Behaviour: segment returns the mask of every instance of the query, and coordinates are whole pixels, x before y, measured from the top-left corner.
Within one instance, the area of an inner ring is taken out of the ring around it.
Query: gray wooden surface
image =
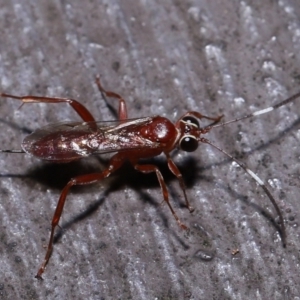
[[[105,159],[91,158],[78,163],[53,166],[26,155],[0,154],[0,299],[299,299],[299,213],[300,209],[299,192],[299,137],[299,101],[270,114],[215,130],[207,136],[211,141],[243,161],[269,185],[284,215],[288,237],[288,246],[284,250],[274,223],[277,219],[273,207],[260,188],[243,171],[221,154],[206,145],[201,145],[195,153],[188,154],[175,151],[173,156],[185,178],[188,196],[196,211],[192,215],[184,208],[181,192],[176,181],[167,169],[163,156],[154,161],[161,168],[169,188],[173,205],[180,217],[191,229],[189,234],[181,231],[165,205],[161,206],[162,196],[155,176],[137,174],[127,165],[110,179],[86,188],[74,188],[68,198],[60,225],[63,229],[57,236],[54,250],[42,283],[33,278],[44,256],[52,216],[62,187],[73,176],[105,168]],[[299,78],[300,56],[300,5],[298,0],[234,1],[219,0],[169,1],[45,1],[0,0],[0,90],[19,95],[33,94],[76,98],[86,105],[100,121],[116,118],[102,100],[94,83],[95,74],[100,74],[105,87],[123,95],[127,101],[130,118],[159,114],[176,121],[188,109],[214,116],[224,113],[226,120],[269,106],[300,90]],[[31,130],[55,121],[80,119],[65,105],[27,104],[18,110],[20,103],[7,99],[0,99],[0,133],[1,149],[19,148],[23,137]],[[238,248],[240,253],[231,255]]]

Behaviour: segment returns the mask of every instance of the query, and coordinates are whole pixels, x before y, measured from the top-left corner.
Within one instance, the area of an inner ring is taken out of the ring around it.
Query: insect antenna
[[[228,121],[219,123],[220,124],[208,126],[208,130],[210,130],[213,128],[222,127],[229,124],[242,120],[260,115],[271,112],[272,111],[278,109],[278,108],[287,104],[291,102],[300,97],[300,91],[292,96],[286,99],[279,103],[264,109],[259,110],[250,114]]]
[[[283,246],[285,249],[286,245],[286,231],[282,214],[275,200],[270,191],[261,179],[251,170],[243,163],[239,161],[231,155],[224,150],[213,144],[207,139],[205,138],[199,138],[200,142],[208,144],[214,148],[218,150],[224,154],[237,164],[247,173],[252,177],[255,181],[264,191],[272,203],[279,217],[281,227],[280,228],[280,233],[282,241]]]
[[[252,171],[243,163],[239,161],[231,155],[222,149],[215,145],[205,138],[199,138],[199,141],[208,144],[214,148],[218,150],[235,162],[247,173],[252,177],[255,181],[264,191],[270,200],[277,213],[279,217],[280,223],[280,233],[282,241],[283,247],[286,247],[286,231],[283,216],[274,198],[270,191],[262,180]],[[204,133],[210,132],[209,131],[214,128],[220,127],[243,120],[270,112],[279,108],[280,107],[285,105],[291,102],[300,97],[300,91],[290,97],[274,105],[257,111],[238,118],[233,119],[229,121],[216,124],[216,125],[212,124],[206,127]]]
[[[286,230],[282,214],[273,196],[270,191],[262,180],[252,171],[243,163],[239,161],[231,155],[222,149],[215,145],[205,138],[199,138],[198,141],[208,144],[218,150],[224,154],[239,165],[245,172],[249,174],[264,191],[270,200],[277,213],[279,217],[280,223],[280,233],[282,241],[283,247],[286,247]],[[238,118],[233,119],[222,123],[208,125],[207,127],[204,127],[203,133],[207,133],[214,128],[220,127],[243,120],[270,112],[279,108],[287,104],[292,102],[300,97],[300,91],[290,97],[274,105],[257,111]]]
[[[199,141],[210,145],[224,154],[239,165],[245,172],[249,174],[264,191],[272,203],[279,217],[281,227],[280,228],[280,233],[282,241],[283,247],[286,247],[286,231],[284,222],[282,214],[275,200],[270,191],[261,179],[243,163],[239,161],[231,155],[222,149],[215,145],[205,138],[199,138]],[[208,132],[214,128],[220,127],[243,120],[270,112],[279,108],[287,104],[292,102],[300,97],[300,91],[290,97],[274,105],[257,111],[238,118],[233,119],[228,121],[216,124],[217,125],[211,124],[204,128],[205,129],[204,133]]]
[[[25,151],[23,150],[0,150],[0,153],[25,153]]]

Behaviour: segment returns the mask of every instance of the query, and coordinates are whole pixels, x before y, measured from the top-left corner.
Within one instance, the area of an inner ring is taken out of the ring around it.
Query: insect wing
[[[151,141],[147,140],[140,135],[140,129],[152,121],[152,117],[141,118],[124,120],[93,122],[63,122],[52,124],[36,130],[25,138],[22,144],[24,151],[41,159],[53,161],[65,162],[77,159],[94,154],[100,154],[134,149],[157,148],[159,145]]]

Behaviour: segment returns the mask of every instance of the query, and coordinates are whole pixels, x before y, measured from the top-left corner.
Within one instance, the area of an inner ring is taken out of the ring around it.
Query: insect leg
[[[96,77],[96,83],[100,92],[107,103],[106,98],[106,97],[115,98],[117,98],[119,101],[119,107],[118,112],[119,120],[126,120],[128,117],[126,103],[124,99],[118,94],[110,91],[106,91],[102,86],[100,82],[100,78],[98,77]]]
[[[124,161],[124,158],[119,154],[115,154],[110,160],[109,166],[104,170],[100,173],[95,173],[78,176],[71,179],[67,184],[62,191],[56,208],[53,217],[51,227],[51,232],[46,254],[44,260],[35,277],[38,279],[42,279],[41,275],[43,273],[51,255],[52,250],[53,246],[53,242],[55,229],[59,222],[64,206],[69,189],[73,186],[78,185],[85,185],[94,183],[110,176],[111,172],[112,173],[119,168],[120,168]]]
[[[93,116],[86,107],[77,101],[73,99],[65,98],[47,97],[31,96],[32,95],[25,96],[18,96],[2,93],[1,92],[0,96],[6,98],[10,98],[17,99],[23,102],[23,104],[28,103],[60,103],[65,102],[63,103],[68,103],[85,122],[94,122],[95,120]]]
[[[195,209],[191,206],[190,205],[186,194],[186,190],[185,185],[183,180],[182,175],[175,163],[173,161],[168,154],[166,154],[168,165],[168,166],[171,171],[177,178],[179,182],[181,188],[183,192],[187,208],[188,208],[190,212],[193,212],[194,210]]]
[[[154,165],[146,164],[144,165],[134,164],[134,168],[139,171],[143,173],[147,173],[156,172],[157,177],[160,184],[164,200],[166,202],[170,209],[174,217],[181,228],[186,230],[187,228],[188,230],[187,226],[182,223],[172,207],[169,201],[169,194],[163,177],[161,173],[158,168]]]

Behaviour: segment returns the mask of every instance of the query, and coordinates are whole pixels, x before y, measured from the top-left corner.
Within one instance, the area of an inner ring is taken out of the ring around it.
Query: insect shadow
[[[65,230],[66,230],[76,223],[81,221],[87,218],[96,212],[110,194],[115,191],[122,190],[125,186],[138,192],[140,200],[157,208],[157,212],[165,227],[168,227],[168,217],[164,210],[159,208],[163,198],[159,190],[155,198],[142,190],[146,189],[159,188],[159,184],[155,174],[142,174],[135,170],[129,163],[126,163],[110,177],[98,183],[87,186],[73,186],[71,194],[80,194],[91,193],[91,189],[95,192],[101,184],[105,189],[100,198],[87,205],[85,210],[75,215],[74,217],[60,225],[60,228],[55,235],[54,242],[56,243],[62,236]],[[99,157],[92,158],[82,160],[68,163],[66,169],[66,164],[60,164],[46,163],[33,165],[23,176],[41,184],[49,188],[60,191],[65,184],[73,177],[83,174],[95,172],[99,172],[100,165],[105,164],[104,158]],[[185,207],[180,192],[175,192],[169,182],[176,181],[176,177],[170,172],[164,159],[153,159],[145,160],[144,163],[155,163],[163,174],[165,181],[168,185],[171,201],[178,206]],[[186,157],[179,166],[184,175],[184,179],[187,187],[193,186],[198,177],[197,174],[197,162],[195,158],[191,157]],[[68,202],[73,201],[71,196]],[[95,165],[95,159],[99,162]],[[98,212],[101,214],[101,210]]]
[[[67,163],[39,163],[31,166],[23,177],[27,177],[50,188],[61,190],[72,177],[94,172],[98,172],[105,163],[105,162],[102,158],[94,157],[94,159],[89,158]],[[126,185],[136,190],[147,188],[159,187],[156,175],[152,173],[148,174],[142,174],[134,169],[130,164],[125,163],[122,167],[109,177],[98,183],[86,186],[84,185],[72,187],[72,193],[84,192],[86,190],[90,192],[91,188],[98,189],[100,184],[106,186],[106,181],[110,181],[113,177],[118,184],[115,184],[114,190],[120,189],[122,185]],[[179,166],[180,170],[184,173],[183,176],[187,187],[191,187],[197,179],[197,168],[198,163],[196,159],[192,157],[186,157]],[[160,169],[166,182],[176,181],[176,177],[172,174],[168,168],[165,160],[159,158],[142,161],[142,163],[153,163]],[[99,162],[95,164],[95,158]]]
[[[8,121],[2,118],[0,118],[0,123],[2,123],[11,128],[17,130],[23,134],[29,135],[28,134],[32,133],[32,130],[27,127],[23,126],[21,126],[13,122]]]

